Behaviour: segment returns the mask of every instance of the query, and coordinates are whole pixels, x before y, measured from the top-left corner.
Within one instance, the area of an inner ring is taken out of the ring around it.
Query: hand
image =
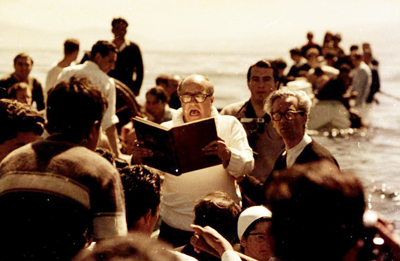
[[[146,157],[150,157],[153,156],[153,152],[149,149],[141,146],[144,145],[142,144],[144,143],[137,140],[135,140],[132,147],[131,148],[131,153],[133,158],[133,162],[136,163],[142,163],[142,159]]]
[[[233,248],[229,241],[227,240],[220,234],[214,229],[208,226],[204,227],[192,224],[191,227],[195,232],[194,237],[201,238],[213,249],[217,252],[218,252],[219,256],[221,257],[224,252],[228,250],[233,250]],[[196,241],[191,241],[191,242],[195,248],[196,252],[204,248],[200,248],[196,246]]]
[[[203,148],[203,150],[207,156],[210,155],[217,155],[222,161],[224,168],[225,166],[226,169],[229,164],[230,159],[231,155],[231,151],[227,145],[226,145],[225,141],[220,138],[219,139],[211,142]]]
[[[400,235],[395,232],[395,228],[393,223],[386,220],[383,216],[378,213],[378,220],[375,226],[377,228],[378,232],[382,237],[385,241],[385,244],[387,244],[389,248],[391,254],[394,260],[400,260]]]

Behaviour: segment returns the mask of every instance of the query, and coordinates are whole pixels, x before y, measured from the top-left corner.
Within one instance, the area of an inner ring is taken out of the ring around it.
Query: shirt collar
[[[292,148],[288,150],[287,149],[287,153],[286,162],[287,168],[291,167],[295,162],[297,158],[308,144],[310,144],[312,141],[311,137],[306,133],[305,133],[302,140],[297,145]]]

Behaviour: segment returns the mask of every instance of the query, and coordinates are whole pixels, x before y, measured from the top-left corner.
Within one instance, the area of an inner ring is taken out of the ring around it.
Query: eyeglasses
[[[260,233],[250,233],[249,236],[255,236],[255,238],[256,242],[260,243],[268,241],[268,236],[266,234]]]
[[[284,113],[282,113],[278,111],[272,113],[272,119],[275,121],[280,121],[283,115],[288,121],[294,120],[296,112],[297,113],[303,113],[303,111],[297,111],[289,110]]]
[[[212,95],[208,94],[205,94],[199,93],[201,94],[194,94],[192,95],[188,94],[184,94],[180,96],[180,100],[184,103],[188,103],[192,101],[193,97],[197,103],[203,103],[206,99],[208,97]]]

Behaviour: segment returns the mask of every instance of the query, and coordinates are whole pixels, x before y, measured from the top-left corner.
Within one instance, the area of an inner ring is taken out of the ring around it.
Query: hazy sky
[[[321,42],[326,30],[342,33],[343,43],[349,45],[351,40],[356,39],[373,42],[376,32],[380,38],[383,31],[390,41],[400,41],[399,33],[400,19],[400,0],[338,0],[332,1],[310,0],[298,1],[278,0],[217,0],[213,1],[179,0],[98,0],[94,1],[80,0],[0,0],[0,24],[2,32],[0,36],[0,48],[18,45],[23,47],[27,45],[60,48],[66,37],[75,37],[81,40],[82,46],[87,49],[98,39],[111,39],[110,24],[112,18],[121,16],[127,19],[130,24],[127,37],[138,42],[143,49],[202,50],[214,49],[230,51],[245,48],[256,48],[262,44],[271,44],[276,45],[291,42],[292,46],[304,44],[306,31],[310,30],[314,31],[316,41]]]

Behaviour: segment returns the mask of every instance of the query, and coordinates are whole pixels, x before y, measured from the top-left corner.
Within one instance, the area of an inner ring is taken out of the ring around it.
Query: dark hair
[[[146,96],[150,94],[155,96],[157,100],[162,101],[160,102],[164,103],[168,102],[168,97],[166,92],[163,87],[157,86],[152,88],[147,91]]]
[[[344,63],[340,65],[339,68],[340,73],[349,73],[351,70],[351,66],[349,64],[345,63]]]
[[[322,161],[300,165],[296,164],[290,168],[274,173],[274,179],[266,188],[266,199],[273,213],[271,231],[276,246],[275,253],[280,260],[320,260],[322,256],[326,260],[340,260],[356,243],[361,236],[363,228],[363,217],[365,204],[362,184],[357,178],[349,173],[341,173],[334,164],[328,161]]]
[[[235,232],[236,224],[236,219],[241,210],[240,206],[226,193],[221,191],[216,191],[207,195],[203,198],[198,201],[195,206],[195,218],[194,223],[201,226],[209,226],[215,229],[229,241],[232,243],[235,241],[236,230]]]
[[[116,47],[114,44],[107,41],[103,41],[97,41],[95,45],[94,44],[90,53],[90,58],[92,61],[95,57],[97,53],[101,53],[99,54],[103,57],[108,56],[111,52],[115,52],[116,54]]]
[[[44,128],[44,120],[41,116],[38,111],[32,108],[28,105],[15,101],[7,99],[0,99],[0,121],[2,126],[0,129],[0,145],[6,141],[14,139],[18,134],[20,132],[33,132],[38,135],[42,135]]]
[[[72,138],[86,138],[94,122],[97,121],[101,122],[104,113],[108,105],[107,101],[102,91],[91,83],[89,79],[85,78],[80,78],[72,77],[67,81],[61,82],[49,90],[47,102],[47,116],[48,122],[46,126],[47,131],[51,134],[56,133],[60,133],[69,136]]]
[[[351,45],[350,50],[350,51],[354,51],[359,49],[360,48],[356,45]]]
[[[272,62],[272,66],[278,69],[285,69],[287,66],[287,64],[283,59],[279,58],[273,61]]]
[[[26,89],[30,90],[30,88],[28,84],[24,82],[20,82],[13,84],[7,91],[8,97],[11,98],[16,99],[17,93],[20,90],[26,90]]]
[[[251,70],[255,67],[265,68],[269,68],[273,69],[274,79],[275,82],[278,78],[277,76],[277,72],[276,70],[268,60],[264,59],[265,60],[261,60],[249,67],[247,74],[247,80],[249,83],[251,76]]]
[[[14,59],[14,65],[16,65],[18,59],[23,58],[29,58],[33,66],[33,62],[34,64],[32,57],[29,55],[25,53],[21,53],[17,55]]]
[[[125,192],[126,210],[128,228],[134,227],[135,223],[150,210],[154,216],[160,203],[160,191],[161,181],[159,175],[150,170],[147,166],[141,165],[135,165],[133,166],[124,168],[120,171],[123,187]]]
[[[295,49],[291,49],[290,52],[291,55],[300,55],[301,57],[302,54],[300,49],[298,48],[293,48]]]
[[[169,75],[165,74],[160,74],[155,80],[157,86],[161,86],[163,84],[168,84],[169,79]]]
[[[119,23],[127,25],[126,26],[127,28],[129,24],[128,23],[126,20],[120,17],[119,18],[115,18],[113,19],[111,24],[113,28],[114,26],[115,28],[116,24],[118,24]]]
[[[76,39],[67,39],[64,43],[64,54],[70,54],[76,51],[79,51],[79,44],[80,44],[78,40]]]

